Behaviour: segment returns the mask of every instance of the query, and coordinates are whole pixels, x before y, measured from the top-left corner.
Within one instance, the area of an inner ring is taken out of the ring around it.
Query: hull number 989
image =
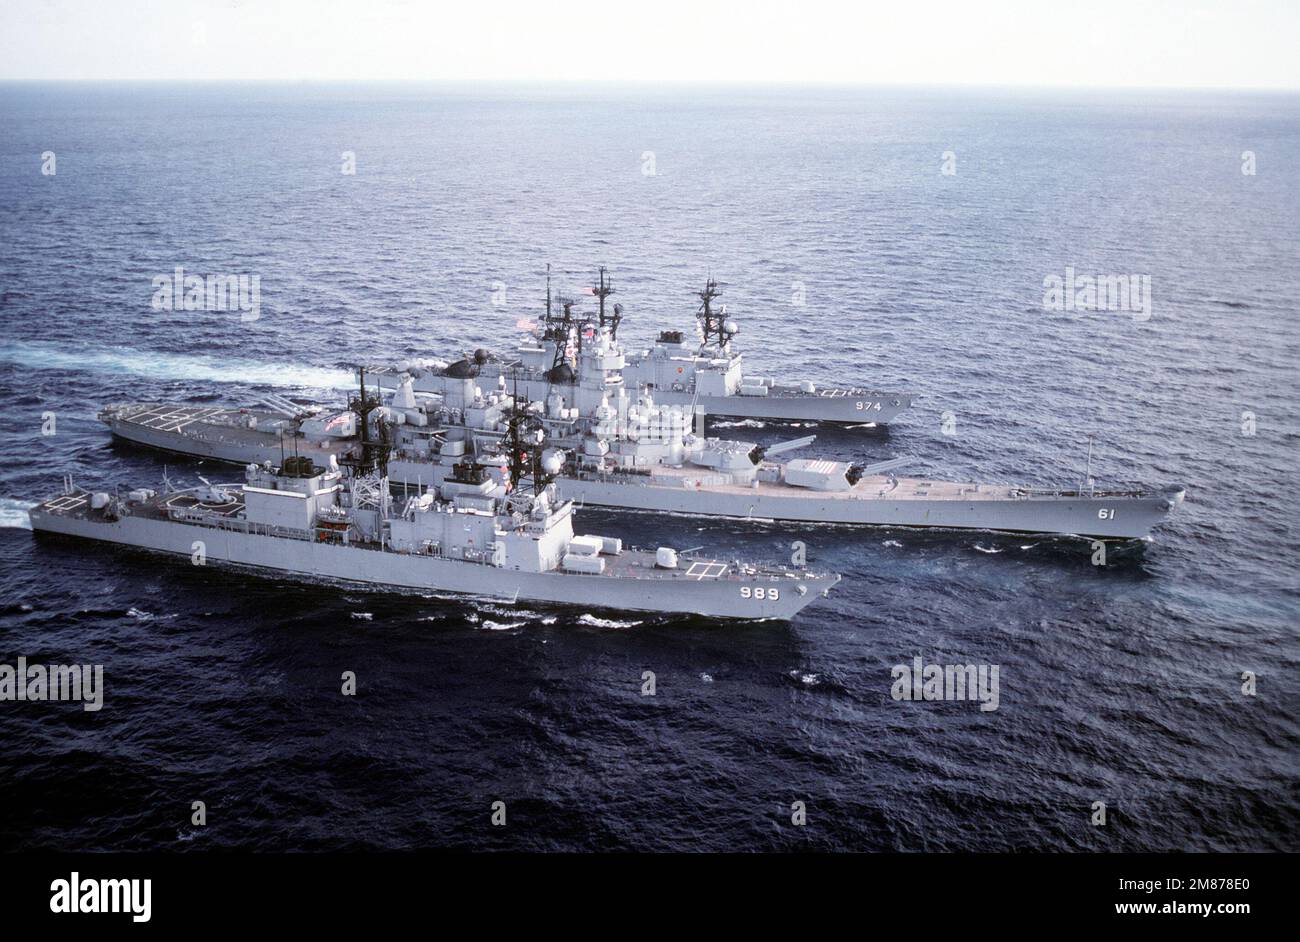
[[[740,590],[742,598],[752,598],[758,600],[768,600],[775,601],[779,600],[779,589],[758,587],[742,586]]]

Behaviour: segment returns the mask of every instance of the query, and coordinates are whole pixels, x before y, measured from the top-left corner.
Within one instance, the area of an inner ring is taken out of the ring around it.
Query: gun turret
[[[852,465],[847,474],[847,478],[850,484],[855,484],[865,476],[882,474],[911,463],[916,459],[909,457],[901,457],[893,459],[866,465]]]

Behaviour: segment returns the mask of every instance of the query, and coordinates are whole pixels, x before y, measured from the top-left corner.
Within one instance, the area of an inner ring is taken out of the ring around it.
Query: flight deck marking
[[[87,497],[84,495],[65,495],[51,500],[46,504],[49,510],[59,513],[65,513],[76,509],[87,502]]]
[[[687,578],[693,576],[700,581],[706,578],[716,578],[722,575],[726,571],[727,567],[725,564],[715,563],[693,562],[686,573]]]
[[[171,407],[157,406],[140,412],[129,415],[126,419],[154,430],[169,432],[176,432],[192,423],[220,413],[224,410],[211,407]]]

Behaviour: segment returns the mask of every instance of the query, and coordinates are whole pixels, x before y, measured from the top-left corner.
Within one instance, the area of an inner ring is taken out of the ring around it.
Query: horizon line
[[[134,77],[30,77],[0,76],[0,84],[232,85],[411,85],[573,87],[626,87],[675,89],[692,88],[769,88],[818,90],[915,89],[955,91],[968,90],[1154,92],[1239,92],[1300,93],[1300,86],[1234,85],[1093,85],[1058,83],[936,83],[818,80],[718,79],[505,78],[445,77],[431,78],[345,78],[310,76],[289,78],[183,77],[142,78]]]

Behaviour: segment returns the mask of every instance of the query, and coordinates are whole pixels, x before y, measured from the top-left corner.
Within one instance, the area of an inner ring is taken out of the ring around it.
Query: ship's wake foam
[[[587,612],[578,618],[578,623],[584,625],[593,627],[604,628],[623,629],[635,627],[642,623],[639,621],[625,621],[600,618]]]
[[[94,348],[84,347],[76,348],[45,342],[11,341],[0,345],[0,361],[27,368],[95,372],[120,375],[144,376],[157,379],[215,382],[241,382],[246,384],[341,389],[351,388],[353,377],[344,370],[184,354],[154,352],[121,347]]]
[[[527,621],[499,622],[488,619],[483,619],[479,627],[485,630],[499,631],[512,630],[525,626]]]
[[[0,498],[0,528],[14,528],[31,529],[28,511],[37,505],[37,502]]]

